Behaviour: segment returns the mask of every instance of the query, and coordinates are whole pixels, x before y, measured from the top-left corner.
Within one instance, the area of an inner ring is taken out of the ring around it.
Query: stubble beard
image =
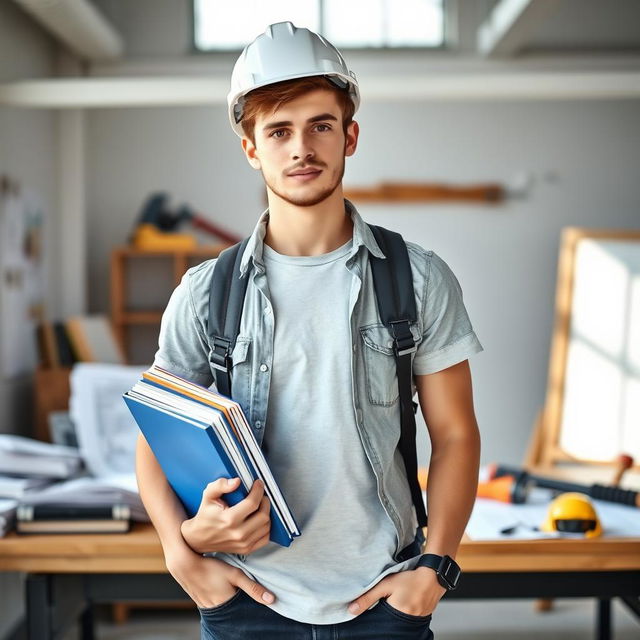
[[[332,195],[341,183],[345,172],[345,158],[343,155],[341,165],[338,171],[334,174],[335,178],[328,187],[316,193],[307,194],[303,194],[299,196],[291,195],[277,188],[276,185],[269,182],[261,170],[263,179],[266,185],[273,193],[286,202],[292,205],[300,207],[311,207],[320,203]]]

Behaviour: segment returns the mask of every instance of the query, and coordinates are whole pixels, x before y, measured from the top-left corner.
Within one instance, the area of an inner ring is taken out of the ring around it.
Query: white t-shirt
[[[350,241],[326,255],[297,257],[283,255],[264,244],[264,258],[275,323],[273,368],[263,446],[268,463],[303,533],[288,548],[272,543],[246,556],[244,561],[234,555],[219,553],[218,557],[241,568],[254,579],[275,594],[277,600],[270,607],[282,615],[305,623],[334,624],[354,618],[347,608],[348,604],[374,585],[386,574],[405,569],[416,562],[395,563],[393,557],[396,547],[396,532],[377,495],[376,479],[360,439],[355,419],[352,397],[351,340],[349,325],[349,294],[352,276],[345,264],[352,245]]]

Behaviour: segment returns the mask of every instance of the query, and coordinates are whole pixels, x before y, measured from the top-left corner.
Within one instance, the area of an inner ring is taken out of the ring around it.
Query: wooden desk
[[[0,540],[0,570],[27,572],[27,609],[26,624],[29,639],[46,640],[59,637],[73,621],[80,619],[83,640],[93,639],[92,603],[137,601],[188,600],[187,596],[166,570],[159,540],[152,525],[136,523],[129,534],[16,536],[15,532]],[[599,640],[610,638],[610,603],[612,597],[619,597],[640,616],[637,597],[640,593],[640,539],[614,538],[595,540],[555,540],[475,542],[465,537],[456,558],[464,572],[459,588],[444,597],[459,599],[594,597],[599,601],[595,638]]]

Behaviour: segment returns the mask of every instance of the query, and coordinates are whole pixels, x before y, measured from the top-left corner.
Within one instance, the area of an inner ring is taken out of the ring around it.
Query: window
[[[236,0],[232,3],[224,0],[194,0],[194,41],[196,49],[202,51],[239,51],[257,36],[264,31],[268,24],[283,21],[291,21],[298,27],[306,27],[323,35],[338,48],[389,48],[410,47],[435,48],[443,46],[444,36],[443,0]]]

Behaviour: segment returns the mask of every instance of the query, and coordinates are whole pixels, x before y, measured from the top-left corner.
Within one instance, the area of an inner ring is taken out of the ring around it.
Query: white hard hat
[[[355,73],[349,70],[340,52],[322,36],[305,28],[297,28],[289,21],[272,24],[243,50],[234,66],[231,79],[231,88],[227,97],[229,117],[232,128],[239,137],[244,136],[240,123],[244,102],[243,97],[252,90],[263,86],[290,79],[323,75],[342,88],[349,87],[349,94],[357,111],[360,101],[359,89]]]

